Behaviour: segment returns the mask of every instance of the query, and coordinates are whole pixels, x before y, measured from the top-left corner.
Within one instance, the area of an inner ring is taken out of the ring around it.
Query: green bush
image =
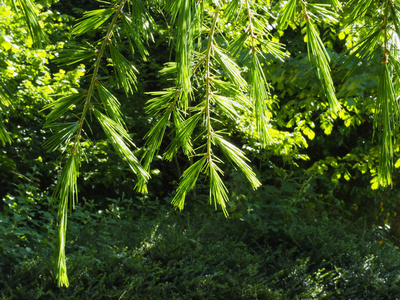
[[[9,195],[5,198],[18,204],[8,206],[6,218],[2,218],[0,237],[2,250],[0,283],[2,299],[241,299],[395,299],[400,292],[400,252],[383,238],[381,228],[371,232],[363,220],[352,222],[337,218],[317,217],[299,210],[279,215],[285,217],[285,225],[276,230],[269,222],[278,211],[288,211],[278,205],[266,212],[252,211],[259,214],[259,218],[226,219],[207,205],[198,202],[202,197],[192,199],[197,205],[190,205],[182,214],[172,210],[165,202],[147,206],[138,199],[108,199],[109,205],[106,209],[92,201],[81,203],[72,214],[69,222],[67,251],[71,287],[59,289],[55,286],[51,256],[53,249],[51,242],[54,228],[53,215],[45,212],[50,210],[49,198],[39,193],[30,186],[24,186],[15,196]]]

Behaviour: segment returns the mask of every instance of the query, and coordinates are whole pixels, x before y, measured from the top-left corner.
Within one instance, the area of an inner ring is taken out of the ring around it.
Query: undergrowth
[[[0,247],[2,254],[0,261],[0,290],[2,299],[274,299],[394,299],[400,294],[400,252],[384,238],[381,229],[370,230],[363,219],[349,221],[342,218],[314,217],[309,212],[288,210],[278,205],[272,206],[267,212],[254,210],[245,214],[240,218],[225,219],[220,212],[214,212],[207,204],[201,204],[204,197],[199,196],[181,213],[171,209],[167,201],[149,201],[144,203],[139,199],[108,199],[108,207],[98,207],[93,200],[81,203],[71,215],[68,231],[68,264],[71,284],[69,288],[57,288],[54,282],[52,257],[54,236],[54,221],[49,197],[28,186],[20,186],[16,195],[6,195],[0,226]]]

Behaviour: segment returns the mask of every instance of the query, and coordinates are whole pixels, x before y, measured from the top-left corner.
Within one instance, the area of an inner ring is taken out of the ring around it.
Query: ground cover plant
[[[60,290],[54,281],[51,264],[48,258],[52,253],[51,240],[45,239],[55,234],[54,228],[49,225],[49,214],[32,203],[19,202],[24,211],[7,210],[8,219],[2,222],[1,229],[3,254],[0,265],[3,271],[0,278],[2,299],[8,299],[224,299],[228,297],[239,299],[396,299],[399,292],[400,269],[399,252],[384,236],[384,230],[376,228],[372,233],[364,218],[351,221],[340,218],[311,218],[310,214],[288,212],[288,207],[276,205],[266,213],[262,210],[246,214],[243,219],[226,219],[200,201],[181,213],[171,208],[167,201],[148,206],[135,199],[109,200],[109,208],[101,209],[92,201],[88,201],[71,215],[69,224],[68,255],[70,270],[70,288]],[[13,216],[18,216],[20,225],[16,226]],[[29,221],[32,214],[36,215],[35,222]],[[46,197],[40,202],[50,204]],[[19,237],[22,231],[25,236],[23,241]]]

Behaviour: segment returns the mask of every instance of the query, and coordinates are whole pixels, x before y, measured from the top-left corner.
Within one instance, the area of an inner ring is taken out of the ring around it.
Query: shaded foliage
[[[21,194],[7,196],[9,208],[0,228],[1,246],[8,250],[1,259],[0,268],[10,271],[1,273],[0,282],[3,288],[1,292],[4,299],[30,299],[34,298],[63,299],[103,298],[182,299],[204,298],[221,299],[228,297],[235,299],[308,299],[312,298],[359,299],[392,299],[399,293],[399,252],[383,237],[381,228],[371,233],[362,219],[352,223],[343,219],[313,216],[314,209],[307,213],[301,212],[304,202],[285,201],[285,194],[270,186],[261,197],[268,203],[268,211],[261,207],[246,212],[241,219],[226,220],[222,215],[215,213],[199,199],[191,199],[197,204],[188,206],[182,214],[170,209],[168,202],[144,203],[136,199],[108,199],[110,205],[102,210],[92,201],[87,201],[71,214],[68,231],[69,237],[68,241],[70,274],[70,289],[60,289],[54,284],[50,261],[45,258],[51,254],[51,247],[43,247],[45,243],[53,244],[48,237],[56,233],[49,220],[56,221],[55,217],[46,212],[49,208],[48,196],[38,194],[31,186],[20,187]],[[37,203],[33,202],[29,195],[32,190]],[[11,240],[18,247],[7,248]],[[14,218],[24,221],[15,226]],[[293,193],[286,187],[286,196]],[[22,234],[26,237],[24,241],[17,237]]]

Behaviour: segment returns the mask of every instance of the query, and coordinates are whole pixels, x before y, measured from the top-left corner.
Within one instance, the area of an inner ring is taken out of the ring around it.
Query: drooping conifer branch
[[[88,110],[93,108],[93,104],[91,102],[92,96],[96,86],[99,84],[97,76],[100,67],[104,52],[107,46],[110,45],[114,27],[127,0],[122,0],[119,4],[114,7],[115,13],[111,22],[108,27],[108,29],[103,41],[101,44],[100,50],[96,54],[97,58],[94,66],[90,84],[86,94],[85,104],[80,118],[78,122],[79,126],[77,131],[75,140],[72,149],[72,153],[74,154],[82,132],[83,126]]]
[[[193,187],[202,171],[209,179],[210,203],[214,203],[216,210],[219,205],[227,217],[229,215],[226,206],[228,199],[228,191],[222,179],[223,173],[219,166],[223,161],[214,154],[213,147],[218,146],[234,167],[240,169],[250,182],[254,189],[261,185],[255,174],[246,163],[246,157],[242,151],[224,139],[221,132],[214,129],[213,124],[221,114],[228,118],[237,120],[240,110],[247,111],[252,105],[246,100],[242,102],[238,99],[246,99],[243,93],[248,86],[240,74],[238,66],[216,42],[216,34],[220,11],[218,5],[213,12],[212,22],[207,35],[208,41],[204,51],[199,59],[201,63],[195,67],[197,71],[203,65],[202,79],[204,78],[204,95],[200,104],[193,109],[196,113],[186,120],[182,125],[182,136],[190,137],[202,117],[203,121],[200,135],[207,141],[195,150],[202,149],[201,153],[191,156],[201,156],[199,160],[191,165],[183,174],[175,196],[172,201],[179,209],[183,209],[186,195]],[[212,73],[219,68],[223,71],[225,80],[221,80],[218,74]]]
[[[217,165],[219,159],[213,155],[212,146],[214,142],[215,133],[212,127],[211,120],[211,103],[213,96],[213,91],[211,86],[213,78],[211,72],[212,60],[212,56],[214,49],[214,36],[219,16],[220,8],[217,6],[214,16],[213,22],[209,32],[207,49],[206,52],[205,64],[206,72],[205,78],[206,82],[206,95],[204,113],[206,120],[206,151],[205,155],[207,164],[208,173],[210,181],[210,195],[209,202],[214,201],[215,208],[217,208],[217,204],[220,205],[225,215],[229,216],[226,208],[226,203],[229,199],[227,195],[227,190],[219,174],[222,172]]]
[[[81,158],[81,142],[83,127],[89,111],[93,111],[94,115],[99,122],[111,144],[120,156],[127,162],[129,166],[144,182],[148,180],[149,175],[140,165],[138,161],[129,148],[133,144],[127,132],[123,126],[123,122],[119,109],[119,102],[98,80],[99,69],[107,46],[110,46],[111,59],[118,68],[116,72],[117,78],[126,92],[132,92],[135,78],[133,66],[124,58],[112,44],[113,31],[119,17],[124,17],[122,11],[127,1],[122,0],[115,7],[90,12],[85,15],[86,19],[77,24],[73,33],[81,34],[99,26],[113,15],[99,50],[94,53],[97,57],[95,61],[88,90],[83,97],[73,95],[61,98],[50,106],[54,109],[49,115],[47,121],[50,123],[65,113],[72,104],[76,104],[84,98],[82,112],[78,121],[54,126],[60,128],[59,133],[55,134],[45,145],[49,150],[54,150],[60,147],[62,143],[66,143],[69,150],[66,163],[62,171],[54,192],[55,198],[59,200],[58,217],[58,240],[56,274],[56,279],[59,286],[69,286],[65,254],[68,205],[73,208],[78,198],[77,180],[79,176],[79,169]],[[93,102],[95,90],[99,93],[100,102],[96,109]],[[107,116],[100,111],[102,106],[109,116]]]
[[[213,47],[214,46],[213,41],[217,22],[220,9],[221,8],[217,7],[212,25],[209,34],[205,60],[206,69],[205,71],[206,97],[204,111],[206,122],[207,146],[206,156],[210,165],[212,164],[212,150],[211,148],[213,135],[213,131],[211,123],[211,100],[213,92],[211,88],[212,75],[210,70],[211,70],[212,59]]]
[[[331,74],[330,62],[330,58],[321,39],[309,10],[309,6],[318,12],[318,10],[328,16],[335,14],[325,9],[322,5],[320,6],[315,5],[312,7],[307,1],[302,0],[301,3],[304,15],[304,19],[306,23],[306,32],[308,56],[309,60],[313,63],[316,69],[317,76],[320,80],[321,86],[328,100],[330,107],[334,113],[337,113],[341,108],[336,96],[335,89]]]
[[[395,87],[393,83],[394,77],[392,71],[393,68],[391,60],[391,46],[389,42],[391,35],[389,28],[390,7],[392,4],[392,0],[386,0],[383,17],[381,30],[383,37],[381,69],[381,74],[379,78],[378,93],[378,97],[376,103],[376,115],[374,123],[375,127],[381,132],[379,136],[380,142],[379,164],[378,173],[378,181],[381,186],[385,186],[392,185],[392,172],[394,165],[393,161],[394,157],[394,142],[396,125],[399,111]]]
[[[248,24],[247,32],[251,41],[251,47],[250,51],[251,61],[251,65],[249,83],[250,87],[249,92],[250,98],[253,104],[253,111],[255,118],[256,127],[262,147],[266,147],[270,138],[268,127],[268,110],[267,103],[270,94],[264,72],[258,57],[263,52],[257,46],[257,39],[263,39],[263,37],[266,33],[262,31],[256,33],[256,29],[254,25],[254,13],[251,8],[250,1],[246,0],[246,6],[249,25]]]

